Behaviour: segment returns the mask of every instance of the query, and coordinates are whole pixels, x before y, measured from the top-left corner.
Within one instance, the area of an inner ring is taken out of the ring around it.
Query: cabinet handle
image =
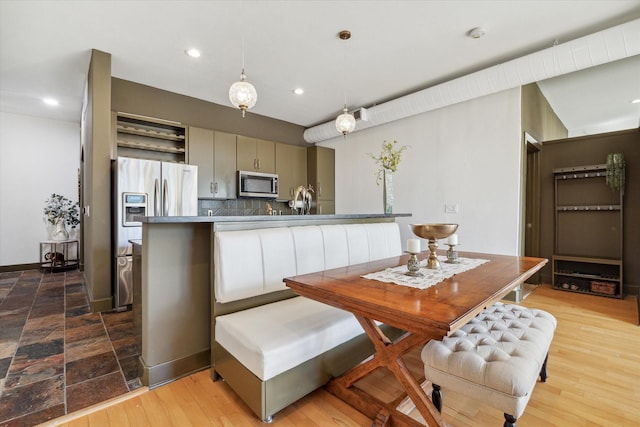
[[[214,187],[214,182],[211,182],[210,185],[210,192],[213,194],[215,194]]]
[[[214,185],[214,194],[217,194],[218,190],[218,182],[215,182]]]
[[[260,159],[257,159],[257,169],[260,170]]]
[[[319,181],[318,183],[317,183],[318,191],[318,197],[319,199],[322,194],[322,187]]]

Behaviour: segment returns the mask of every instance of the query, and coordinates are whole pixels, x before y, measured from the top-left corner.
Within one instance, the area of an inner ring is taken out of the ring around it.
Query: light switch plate
[[[458,205],[459,204],[445,204],[445,213],[458,213],[459,208]]]

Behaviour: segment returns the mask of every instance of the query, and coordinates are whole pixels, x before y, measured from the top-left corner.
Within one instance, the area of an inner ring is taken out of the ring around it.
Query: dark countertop
[[[384,218],[407,217],[412,217],[411,213],[396,213],[392,214],[343,214],[321,215],[276,215],[270,216],[266,215],[246,216],[171,216],[165,217],[161,216],[145,217],[137,217],[141,222],[149,224],[172,223],[205,223],[228,222],[282,221],[301,220],[347,219]]]

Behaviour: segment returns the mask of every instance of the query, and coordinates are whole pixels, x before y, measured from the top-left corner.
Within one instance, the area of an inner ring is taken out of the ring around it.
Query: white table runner
[[[361,276],[361,277],[374,280],[422,289],[426,289],[457,274],[470,270],[490,261],[483,259],[458,258],[459,263],[452,264],[446,263],[446,256],[437,256],[441,266],[441,269],[430,269],[426,268],[427,262],[427,258],[419,262],[419,272],[424,275],[421,277],[417,277],[405,275],[408,270],[406,265],[391,268]]]

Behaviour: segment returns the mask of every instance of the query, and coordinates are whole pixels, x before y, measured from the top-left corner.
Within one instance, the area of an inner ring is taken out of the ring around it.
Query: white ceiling
[[[0,0],[0,111],[79,122],[90,52],[94,48],[112,54],[112,76],[229,106],[228,88],[238,78],[242,64],[241,41],[244,35],[247,79],[256,86],[259,101],[249,114],[255,113],[309,127],[335,119],[342,109],[346,84],[348,108],[369,107],[554,45],[640,18],[640,0],[472,1],[277,1],[273,0],[217,1],[46,1]],[[574,136],[639,126],[640,104],[629,103],[640,96],[640,54],[630,58],[552,79],[540,85],[557,114]],[[486,30],[486,36],[474,40],[465,34],[478,25]],[[44,96],[56,97],[62,104],[55,109],[41,103]],[[202,50],[202,57],[194,60],[183,53],[189,46]],[[345,43],[336,36],[343,29],[352,30],[352,39]],[[291,93],[295,87],[305,88],[302,97]]]

